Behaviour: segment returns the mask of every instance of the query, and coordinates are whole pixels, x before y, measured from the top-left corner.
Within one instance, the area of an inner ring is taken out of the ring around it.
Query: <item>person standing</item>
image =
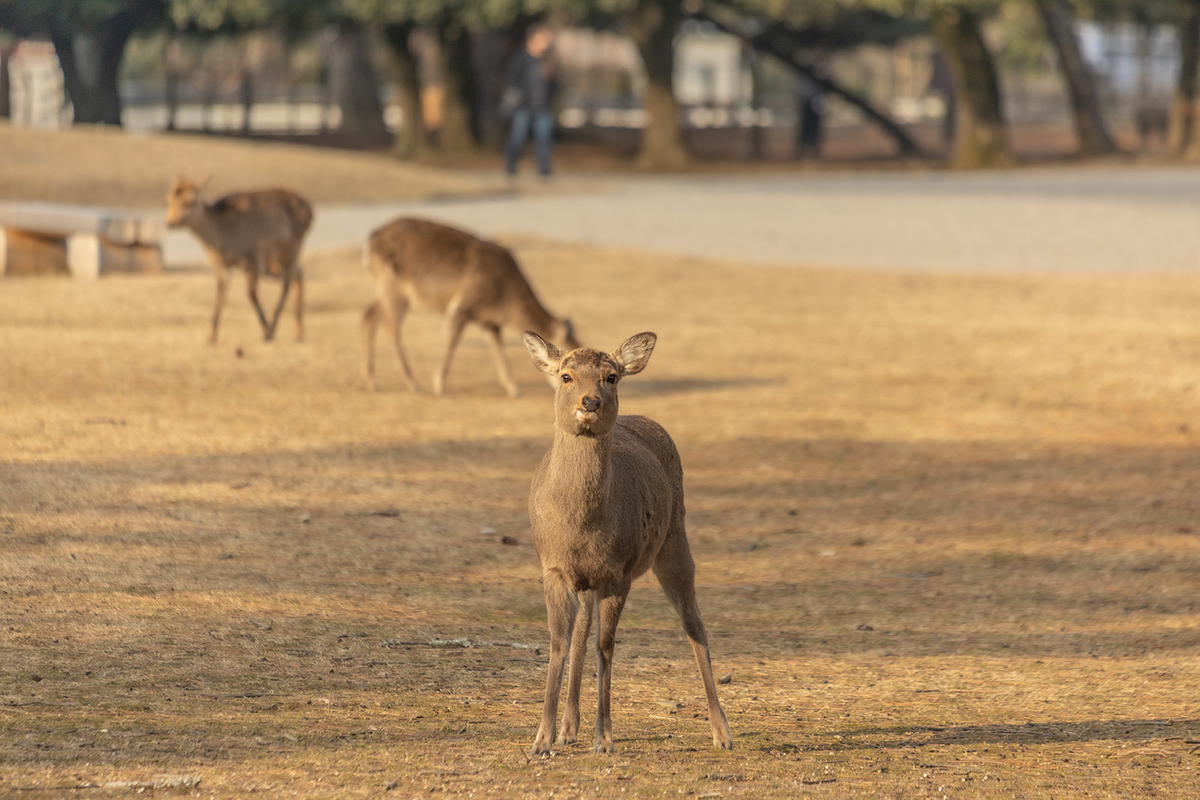
[[[534,138],[537,169],[544,178],[551,174],[551,153],[554,122],[552,108],[556,88],[555,67],[551,50],[553,34],[550,28],[542,23],[534,23],[526,33],[524,47],[515,54],[508,67],[505,90],[501,100],[500,114],[511,121],[510,135],[506,146],[506,171],[510,176],[516,174],[517,165],[531,132]]]

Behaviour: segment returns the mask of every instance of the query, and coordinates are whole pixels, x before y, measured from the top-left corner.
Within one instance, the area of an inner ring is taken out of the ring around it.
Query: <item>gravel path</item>
[[[809,265],[959,272],[1068,271],[1141,272],[1191,271],[1200,265],[1200,171],[1176,168],[1116,168],[1013,171],[1001,173],[806,174],[775,177],[677,177],[567,178],[548,189],[509,197],[437,202],[320,207],[308,247],[321,249],[360,244],[372,228],[399,214],[415,214],[452,223],[488,235],[508,233],[532,234],[573,242],[625,246],[677,253],[782,265]],[[168,241],[167,259],[174,263],[199,259],[199,248],[181,234]]]

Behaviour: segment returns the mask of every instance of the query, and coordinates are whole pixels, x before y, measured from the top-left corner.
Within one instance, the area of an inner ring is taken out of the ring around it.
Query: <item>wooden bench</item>
[[[162,243],[165,233],[165,223],[162,215],[154,212],[35,202],[0,202],[0,275],[62,274],[91,279],[110,273],[140,273],[157,274],[163,272]]]

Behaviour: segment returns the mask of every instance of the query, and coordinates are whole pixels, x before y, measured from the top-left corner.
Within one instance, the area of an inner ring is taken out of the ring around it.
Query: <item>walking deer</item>
[[[611,707],[611,671],[616,628],[633,580],[652,568],[664,592],[677,611],[692,647],[706,694],[714,746],[732,750],[728,723],[716,695],[707,637],[695,597],[694,566],[686,536],[682,464],[673,440],[660,425],[643,416],[618,416],[618,381],[644,369],[656,343],[655,333],[636,334],[610,354],[586,348],[563,352],[530,330],[523,338],[536,366],[556,379],[554,442],[534,474],[528,503],[533,539],[541,563],[551,649],[542,719],[530,755],[548,755],[555,738],[557,708],[569,643],[570,667],[567,698],[558,744],[575,742],[579,725],[579,692],[587,640],[594,616],[598,616],[598,705],[595,752],[608,753],[612,748]]]
[[[539,301],[511,253],[502,246],[448,226],[420,219],[399,218],[371,233],[365,254],[366,264],[376,281],[380,298],[366,309],[363,320],[366,349],[365,377],[369,389],[375,390],[374,336],[381,321],[389,326],[407,386],[414,392],[419,391],[401,341],[401,325],[410,307],[423,308],[445,314],[444,354],[433,376],[433,393],[442,395],[451,360],[466,323],[474,322],[485,330],[501,384],[510,396],[516,397],[520,390],[511,375],[501,342],[501,328],[506,326],[533,330],[572,349],[578,347],[570,320],[554,318]]]
[[[201,197],[208,181],[198,185],[181,177],[174,181],[167,195],[167,223],[171,228],[187,227],[196,235],[207,253],[216,273],[217,285],[209,342],[216,343],[220,316],[225,301],[229,270],[240,266],[246,271],[248,295],[263,329],[265,342],[273,339],[278,320],[293,282],[296,290],[295,309],[297,340],[303,339],[303,273],[298,263],[301,245],[313,219],[312,208],[306,200],[287,189],[271,189],[228,194],[207,205]],[[266,317],[257,297],[257,288],[260,275],[282,280],[281,292],[270,321]]]

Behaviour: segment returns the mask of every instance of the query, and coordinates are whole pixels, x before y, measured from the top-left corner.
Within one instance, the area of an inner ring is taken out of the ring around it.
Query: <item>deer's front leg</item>
[[[544,590],[551,641],[551,647],[542,720],[530,752],[531,756],[548,756],[554,739],[558,704],[563,674],[575,620],[577,600],[560,575],[549,573],[544,576]]]
[[[598,702],[595,753],[608,753],[612,751],[611,694],[611,674],[616,630],[630,586],[626,584],[618,588],[615,592],[599,597],[598,604],[599,625],[597,646],[598,654]]]
[[[577,614],[571,640],[570,659],[566,705],[563,716],[562,727],[557,740],[557,744],[569,744],[575,742],[578,736],[580,718],[579,705],[582,674],[587,650],[587,641],[593,622],[595,595],[589,592],[581,600]]]
[[[223,262],[214,258],[213,262],[216,279],[216,293],[214,309],[211,322],[210,333],[208,340],[208,344],[216,344],[220,316],[226,297],[228,282],[228,269]]]

